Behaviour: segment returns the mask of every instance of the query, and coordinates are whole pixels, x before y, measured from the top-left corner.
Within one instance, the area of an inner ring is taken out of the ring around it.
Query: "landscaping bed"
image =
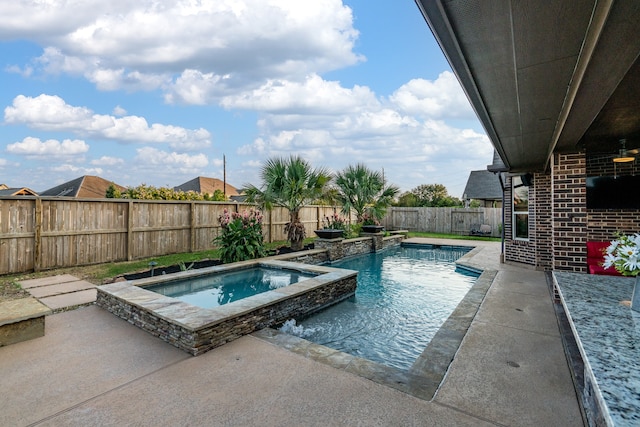
[[[187,270],[204,268],[222,264],[221,259],[210,259],[208,260],[196,261],[192,263],[176,264],[168,266],[157,267],[153,269],[149,269],[144,271],[119,276],[126,280],[136,280],[164,274],[169,274]],[[268,251],[268,256],[287,254],[294,252],[289,246],[282,246],[275,249]],[[314,244],[312,243],[304,246],[303,251],[314,249]]]

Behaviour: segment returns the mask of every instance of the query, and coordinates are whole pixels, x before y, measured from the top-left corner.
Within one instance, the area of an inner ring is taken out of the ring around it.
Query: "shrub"
[[[328,229],[347,230],[347,224],[346,219],[342,218],[335,212],[332,216],[326,216],[323,221],[323,228]]]
[[[380,223],[377,217],[371,212],[365,212],[362,216],[362,225],[380,225]]]
[[[105,198],[117,198],[147,200],[171,200],[216,201],[225,201],[224,193],[220,190],[216,190],[213,195],[205,194],[192,191],[187,191],[177,190],[167,187],[156,187],[144,184],[134,187],[127,187],[125,191],[121,193],[112,183],[106,191]]]
[[[266,251],[264,247],[262,228],[262,222],[263,218],[261,212],[253,209],[239,213],[230,213],[226,208],[223,213],[219,216],[219,220],[222,227],[221,233],[214,239],[214,243],[220,247],[220,258],[223,263],[227,263],[253,259],[266,256]]]

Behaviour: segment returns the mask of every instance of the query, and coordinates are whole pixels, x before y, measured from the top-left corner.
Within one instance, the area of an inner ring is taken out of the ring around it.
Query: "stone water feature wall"
[[[388,247],[400,244],[405,237],[403,234],[397,234],[385,237],[383,233],[372,233],[368,234],[364,234],[360,237],[349,239],[316,239],[315,244],[315,248],[326,250],[328,260],[335,261],[345,257],[360,255],[379,251]]]

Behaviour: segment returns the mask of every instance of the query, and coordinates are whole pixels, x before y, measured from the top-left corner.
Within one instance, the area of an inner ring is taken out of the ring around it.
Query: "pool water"
[[[314,274],[275,268],[256,267],[247,269],[218,273],[145,287],[145,289],[171,297],[202,308],[212,308],[233,302],[244,298],[299,282],[315,276]]]
[[[297,325],[293,322],[286,323],[282,330],[331,348],[389,366],[404,369],[410,368],[435,334],[473,285],[479,274],[456,268],[455,261],[467,252],[468,248],[442,248],[396,247],[384,251],[335,262],[331,266],[358,270],[358,286],[355,296],[301,321]]]

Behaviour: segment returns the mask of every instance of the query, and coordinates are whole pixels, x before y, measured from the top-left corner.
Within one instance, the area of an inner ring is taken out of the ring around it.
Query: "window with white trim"
[[[520,176],[514,176],[512,179],[512,226],[513,228],[512,233],[513,239],[524,240],[529,240],[529,187],[524,184]]]

